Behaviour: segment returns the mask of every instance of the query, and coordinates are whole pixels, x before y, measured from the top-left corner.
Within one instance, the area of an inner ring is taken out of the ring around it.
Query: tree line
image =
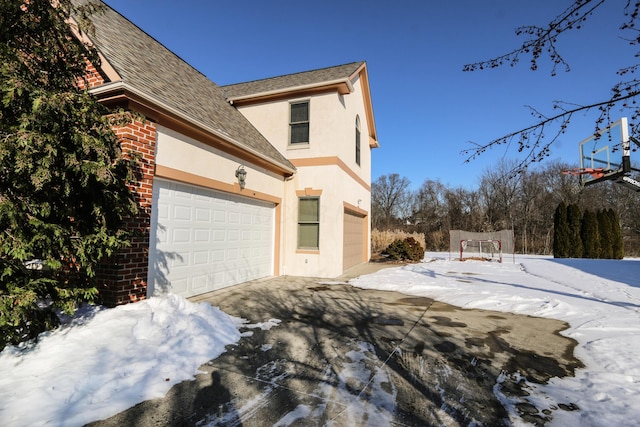
[[[372,185],[372,228],[383,231],[399,229],[404,231],[421,233],[425,235],[426,251],[447,251],[449,247],[449,230],[458,229],[481,232],[514,229],[516,253],[542,254],[549,255],[554,253],[554,216],[557,207],[563,202],[565,206],[574,205],[583,212],[589,211],[594,212],[611,209],[619,219],[625,256],[640,256],[640,194],[612,182],[603,182],[583,188],[576,177],[561,173],[573,166],[560,162],[549,162],[513,174],[514,162],[506,160],[486,170],[480,175],[477,188],[447,186],[439,179],[428,178],[416,189],[411,189],[411,181],[395,173],[379,176]]]

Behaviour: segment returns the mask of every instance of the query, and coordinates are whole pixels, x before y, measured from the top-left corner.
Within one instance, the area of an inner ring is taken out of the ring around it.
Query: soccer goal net
[[[472,232],[461,230],[450,230],[450,259],[452,259],[452,254],[459,256],[459,261],[470,260],[476,260],[502,262],[504,257],[510,255],[512,258],[514,253],[513,234],[513,230],[504,230],[493,232]]]

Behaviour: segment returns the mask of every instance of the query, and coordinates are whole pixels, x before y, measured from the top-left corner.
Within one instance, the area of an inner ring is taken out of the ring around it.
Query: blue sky
[[[526,58],[518,66],[470,73],[461,71],[464,64],[494,57],[518,47],[521,41],[513,30],[520,25],[544,25],[571,4],[574,0],[470,0],[448,1],[423,0],[397,1],[356,0],[293,1],[289,0],[195,0],[188,2],[169,0],[106,0],[108,4],[218,84],[222,85],[327,67],[362,60],[367,61],[377,130],[381,147],[373,152],[372,180],[384,174],[397,173],[409,179],[415,190],[427,179],[438,180],[452,187],[478,188],[480,175],[501,159],[513,159],[517,154],[514,149],[498,148],[465,165],[461,151],[470,147],[469,141],[482,143],[535,123],[527,104],[551,115],[554,99],[585,105],[609,95],[609,88],[620,80],[615,73],[619,68],[634,64],[634,51],[618,29],[623,20],[624,1],[607,1],[582,29],[561,40],[558,47],[571,66],[571,72],[551,77],[549,62],[542,61],[539,71],[531,72]],[[578,142],[593,132],[593,116],[575,118],[572,127],[552,149],[551,159],[578,164]]]

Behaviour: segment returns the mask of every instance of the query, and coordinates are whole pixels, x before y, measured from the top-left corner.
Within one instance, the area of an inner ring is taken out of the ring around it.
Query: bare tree
[[[545,191],[548,193],[550,198],[549,203],[556,207],[562,200],[566,204],[577,203],[580,197],[580,193],[583,189],[574,176],[564,174],[560,173],[573,167],[567,163],[558,161],[551,161],[550,163],[546,163],[544,168],[540,170],[542,177],[541,185],[545,187]]]
[[[447,208],[445,198],[445,193],[449,190],[438,180],[434,180],[426,179],[421,186],[413,195],[412,214],[412,220],[413,230],[425,235],[426,250],[445,250],[448,246],[448,225]]]
[[[417,190],[413,196],[412,218],[414,224],[423,226],[432,229],[440,226],[444,216],[444,198],[445,186],[438,180],[428,180],[424,181],[421,187]]]
[[[444,194],[445,207],[447,212],[448,230],[453,230],[458,229],[472,231],[482,231],[482,226],[483,210],[479,200],[479,195],[477,191],[470,190],[462,187],[452,189],[448,189]]]
[[[396,173],[386,175],[381,175],[372,185],[371,193],[372,201],[372,223],[375,228],[382,229],[395,225],[398,221],[408,216],[410,199],[410,194],[409,190],[410,182],[406,177],[401,177]]]
[[[537,233],[531,235],[529,249],[535,253],[544,254],[552,254],[553,232],[553,223],[552,219],[556,208],[561,201],[567,204],[578,203],[582,196],[582,187],[577,181],[574,176],[563,174],[560,172],[568,169],[573,166],[566,163],[558,161],[551,161],[537,171],[535,181],[540,188],[541,192],[538,196],[536,204],[539,223],[537,225]]]
[[[516,175],[511,175],[509,172],[514,168],[515,162],[503,160],[497,164],[487,169],[482,175],[481,180],[480,190],[485,207],[485,213],[489,230],[488,231],[513,228],[514,215],[514,211],[521,178]]]
[[[525,156],[513,172],[519,172],[531,164],[542,160],[549,156],[551,146],[565,131],[576,113],[596,112],[594,127],[594,134],[613,123],[610,112],[623,110],[628,114],[631,137],[637,137],[640,130],[640,105],[636,102],[640,91],[640,81],[635,76],[639,66],[635,55],[634,64],[619,69],[617,73],[621,80],[611,88],[610,95],[586,105],[578,105],[563,101],[553,101],[553,114],[546,114],[533,107],[529,107],[538,121],[533,125],[507,134],[486,143],[472,143],[472,147],[463,151],[469,162],[489,149],[502,145],[515,144]],[[530,57],[530,70],[537,70],[539,60],[546,55],[552,62],[551,76],[555,76],[559,68],[569,71],[570,67],[556,47],[558,39],[566,33],[580,29],[593,14],[600,11],[606,0],[573,0],[572,4],[545,26],[525,25],[515,29],[516,35],[527,37],[521,46],[495,58],[465,65],[463,71],[475,71],[496,68],[506,65],[515,66],[522,57]],[[638,24],[640,9],[640,0],[627,0],[625,5],[621,7],[621,24],[620,29],[628,43],[636,46],[640,44],[640,31]]]
[[[543,184],[544,174],[540,172],[526,171],[520,174],[521,179],[517,196],[516,207],[514,214],[515,218],[515,226],[519,231],[519,239],[520,249],[522,253],[538,253],[549,254],[551,249],[551,240],[553,229],[553,215],[556,205],[546,202],[550,199]]]
[[[580,209],[596,211],[612,208],[618,215],[623,234],[625,252],[627,256],[639,256],[640,250],[640,197],[626,188],[610,181],[587,187],[581,187],[573,177],[559,173],[568,168],[568,164],[556,161],[526,169],[521,173],[511,176],[505,173],[516,162],[504,162],[488,169],[483,173],[479,190],[448,187],[437,180],[426,180],[415,193],[408,190],[408,181],[395,174],[382,177],[375,182],[372,189],[374,204],[372,211],[373,227],[382,230],[392,227],[405,231],[422,233],[425,237],[426,249],[437,251],[447,250],[449,243],[449,230],[456,229],[475,231],[488,231],[510,228],[514,230],[516,250],[520,253],[551,254],[553,249],[554,213],[560,203],[577,205]],[[395,197],[401,202],[392,202],[394,190],[403,189],[403,197]],[[382,201],[388,201],[387,206],[398,204],[399,208],[381,209]],[[411,215],[403,215],[407,206],[411,206]],[[391,212],[388,217],[381,215],[382,211]],[[409,222],[399,220],[409,218]]]

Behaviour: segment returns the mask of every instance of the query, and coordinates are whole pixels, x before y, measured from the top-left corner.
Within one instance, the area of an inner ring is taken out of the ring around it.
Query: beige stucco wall
[[[337,165],[298,168],[295,178],[287,183],[283,219],[284,239],[281,270],[283,274],[298,276],[327,277],[332,278],[342,274],[343,252],[343,241],[344,203],[358,207],[364,211],[370,212],[370,199],[368,190],[349,177],[347,173]],[[298,214],[298,192],[304,192],[307,188],[312,194],[322,190],[320,197],[320,238],[318,251],[305,251],[297,249],[298,232],[297,228]],[[370,256],[370,248],[366,255],[368,260]],[[370,236],[370,229],[366,235]]]
[[[282,198],[284,189],[282,177],[239,159],[224,152],[162,126],[158,126],[158,138],[156,152],[156,165],[163,166],[215,181],[207,185],[213,189],[224,190],[224,184],[232,186],[237,183],[235,172],[239,165],[243,165],[247,173],[246,186],[241,195],[255,198],[253,192],[267,195],[277,198]],[[191,184],[203,185],[203,181],[199,181]],[[221,184],[216,186],[216,182]]]
[[[345,202],[368,213],[367,246],[366,260],[370,258],[370,218],[371,150],[369,146],[369,132],[360,82],[357,78],[353,83],[354,93],[341,95],[335,92],[241,107],[238,108],[271,143],[296,165],[297,171],[293,178],[285,183],[286,188],[283,205],[281,273],[286,275],[324,277],[337,277],[343,272],[343,219]],[[320,247],[318,251],[301,251],[297,249],[298,192],[305,190],[322,191],[320,198]],[[291,101],[310,100],[310,144],[289,146],[289,107]],[[355,131],[356,115],[361,119],[361,164],[357,165],[355,159]]]
[[[369,185],[371,181],[371,150],[369,146],[369,132],[359,77],[353,81],[354,92],[346,95],[340,95],[336,92],[315,95],[310,97],[296,98],[262,104],[243,106],[238,107],[239,111],[282,153],[291,160],[333,156],[337,156],[362,179]],[[289,145],[289,106],[292,101],[309,100],[310,118],[310,144]],[[361,126],[361,166],[357,165],[355,159],[355,122],[357,114],[360,118]]]

